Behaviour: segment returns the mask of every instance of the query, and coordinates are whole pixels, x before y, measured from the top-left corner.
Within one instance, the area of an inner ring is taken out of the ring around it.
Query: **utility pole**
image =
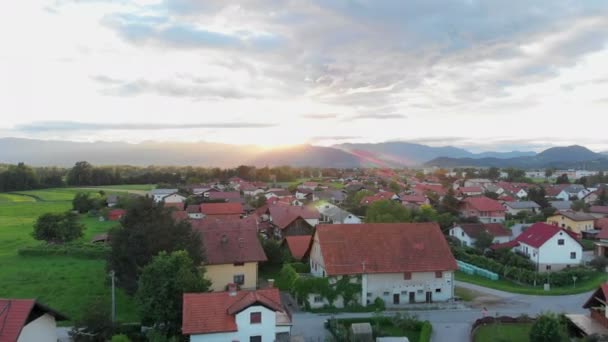
[[[111,279],[111,300],[112,304],[111,311],[111,321],[115,323],[116,317],[116,312],[115,293],[115,271],[111,269],[110,273]]]

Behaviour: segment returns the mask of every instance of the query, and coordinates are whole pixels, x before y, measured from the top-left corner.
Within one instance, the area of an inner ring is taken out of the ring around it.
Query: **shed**
[[[350,340],[354,342],[374,342],[373,335],[373,331],[370,323],[353,323],[350,328],[350,334],[351,338]]]

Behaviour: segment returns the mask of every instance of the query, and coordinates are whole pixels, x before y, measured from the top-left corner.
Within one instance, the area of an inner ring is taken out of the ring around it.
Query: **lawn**
[[[31,202],[35,201],[35,199],[31,197],[27,196],[5,193],[0,193],[0,203],[11,202]]]
[[[76,193],[81,192],[95,193],[99,191],[103,191],[107,194],[118,194],[126,192],[137,192],[148,191],[154,188],[154,185],[145,184],[143,185],[121,185],[89,187],[77,187],[57,188],[34,190],[13,192],[9,194],[0,194],[1,195],[10,195],[14,196],[19,195],[25,195],[21,197],[28,197],[42,201],[71,201],[74,197]]]
[[[474,342],[492,342],[496,341],[507,342],[525,342],[529,341],[529,335],[532,325],[531,323],[515,323],[511,324],[490,324],[483,326],[481,326],[475,331]]]
[[[404,336],[408,338],[410,342],[416,342],[420,341],[421,330],[414,330],[404,329],[400,327],[393,324],[392,320],[385,317],[369,317],[367,318],[337,319],[336,322],[348,330],[350,330],[350,326],[355,323],[370,323],[374,327],[380,327],[379,331],[377,331],[378,335],[384,337],[400,337]]]
[[[475,275],[469,275],[460,271],[456,271],[456,280],[507,292],[532,295],[546,295],[551,296],[575,294],[587,292],[595,289],[608,280],[608,274],[603,273],[599,273],[593,278],[585,282],[577,282],[576,287],[553,287],[548,291],[544,291],[541,285],[534,287],[518,284],[505,279],[500,279],[495,281]]]
[[[69,316],[72,320],[80,317],[87,309],[88,301],[97,296],[110,296],[110,290],[108,286],[104,260],[94,260],[60,256],[46,257],[24,257],[17,254],[17,249],[41,243],[31,237],[33,224],[40,214],[50,212],[62,212],[71,209],[71,196],[68,200],[58,200],[41,202],[25,201],[0,202],[0,298],[37,298],[46,304]],[[134,309],[133,300],[118,290],[117,295],[117,308],[118,318],[123,321],[138,321],[137,315]],[[82,239],[88,242],[92,236],[106,231],[117,223],[111,222],[99,222],[97,218],[83,216],[82,221],[87,228]],[[47,193],[55,195],[53,191],[43,191]]]

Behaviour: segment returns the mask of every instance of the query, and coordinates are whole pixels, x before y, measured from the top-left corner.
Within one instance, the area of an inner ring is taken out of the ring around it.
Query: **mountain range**
[[[215,167],[232,167],[243,164],[259,166],[277,166],[281,165],[343,168],[370,167],[438,166],[445,167],[468,166],[485,167],[494,166],[531,168],[549,166],[568,166],[574,163],[591,162],[603,166],[608,160],[608,155],[593,152],[583,147],[575,146],[549,149],[540,153],[526,151],[473,153],[464,149],[451,146],[435,147],[409,142],[390,142],[370,144],[343,144],[326,147],[305,145],[268,149],[253,145],[238,145],[204,142],[181,143],[173,142],[145,142],[134,144],[123,142],[88,142],[54,141],[14,138],[0,138],[0,163],[13,163],[24,162],[29,165],[42,166],[72,166],[76,161],[85,160],[95,165],[185,165]]]

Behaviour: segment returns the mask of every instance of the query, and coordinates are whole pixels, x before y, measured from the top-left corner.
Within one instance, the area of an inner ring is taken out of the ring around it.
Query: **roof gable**
[[[46,313],[54,316],[57,321],[67,320],[67,317],[48,307],[38,302],[34,299],[0,299],[0,341],[17,341],[20,334],[24,326]]]

